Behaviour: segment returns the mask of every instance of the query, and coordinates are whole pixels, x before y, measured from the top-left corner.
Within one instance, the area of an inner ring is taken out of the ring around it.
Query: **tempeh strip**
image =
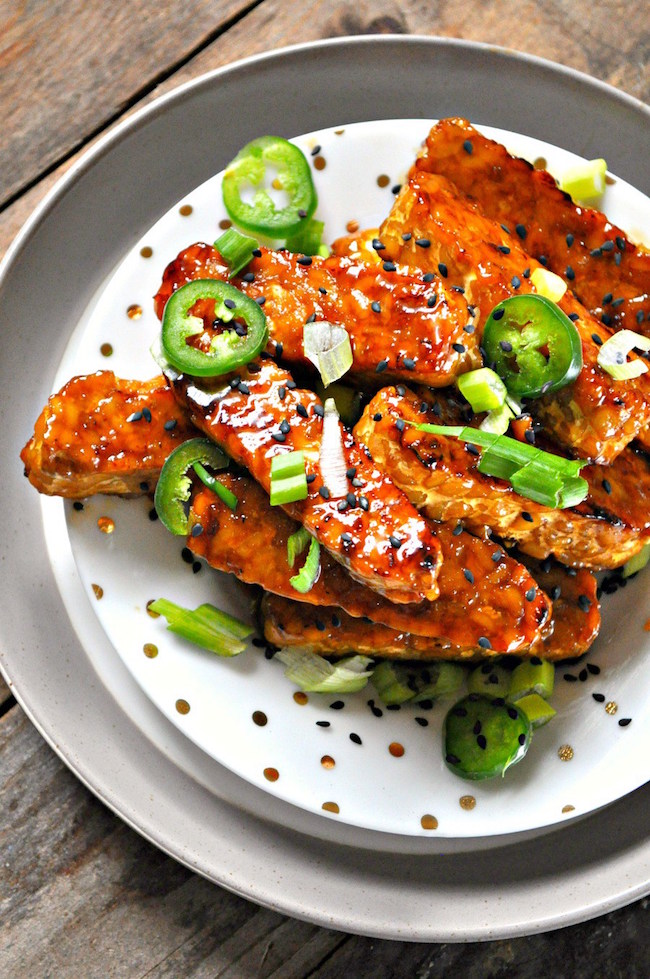
[[[339,426],[350,492],[342,499],[335,499],[323,482],[319,464],[323,424],[323,408],[315,393],[297,388],[290,374],[270,359],[249,363],[236,374],[199,386],[193,379],[175,375],[171,382],[178,400],[189,409],[194,424],[223,448],[239,464],[245,466],[268,493],[270,489],[272,458],[294,450],[303,450],[308,478],[313,476],[307,499],[286,506],[287,513],[301,522],[356,579],[396,602],[415,602],[438,597],[436,578],[440,562],[440,545],[432,531],[405,496],[380,469],[375,466],[350,433]]]
[[[208,490],[200,489],[193,494],[189,525],[202,531],[188,534],[187,546],[214,567],[234,574],[245,582],[259,584],[268,591],[312,605],[337,606],[356,618],[369,618],[401,632],[446,639],[458,645],[476,647],[480,638],[486,641],[483,648],[512,653],[539,640],[549,629],[550,602],[525,567],[491,544],[441,524],[435,528],[441,544],[443,561],[439,576],[440,596],[435,602],[423,602],[416,605],[396,605],[350,578],[341,565],[321,549],[321,571],[311,590],[301,595],[292,588],[289,578],[296,573],[287,563],[287,539],[299,526],[279,508],[270,508],[267,495],[249,476],[226,473],[219,478],[239,499],[234,513]]]

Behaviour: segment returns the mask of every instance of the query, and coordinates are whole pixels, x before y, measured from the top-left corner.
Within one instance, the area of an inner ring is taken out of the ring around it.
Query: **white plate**
[[[560,927],[613,910],[650,892],[650,840],[647,821],[650,785],[581,820],[526,840],[516,837],[469,840],[391,836],[360,829],[298,809],[236,777],[181,734],[147,698],[115,652],[79,582],[72,554],[68,554],[66,597],[78,607],[75,630],[63,608],[46,547],[40,502],[27,488],[15,460],[54,381],[54,369],[69,342],[70,331],[116,263],[166,209],[225,164],[242,144],[265,128],[286,135],[336,125],[343,112],[354,121],[458,113],[566,146],[586,157],[605,156],[613,170],[650,194],[646,157],[650,111],[638,101],[570,69],[486,45],[421,37],[347,38],[300,46],[241,62],[185,85],[120,125],[68,172],[25,226],[0,268],[0,332],[7,338],[0,359],[0,449],[5,497],[0,513],[0,571],[6,612],[0,619],[0,666],[30,719],[76,776],[133,828],[172,856],[224,887],[274,909],[330,927],[386,938],[426,941],[467,941],[515,936]],[[37,329],[19,329],[27,309],[42,311]],[[69,539],[64,522],[59,562],[65,562]]]
[[[559,667],[554,721],[536,733],[527,758],[503,779],[468,784],[449,772],[442,758],[441,725],[448,703],[427,711],[410,706],[378,716],[367,704],[376,694],[371,686],[353,697],[310,695],[308,703],[297,703],[279,662],[268,662],[257,648],[233,660],[221,660],[173,636],[146,612],[147,601],[162,595],[190,608],[208,601],[240,617],[249,618],[250,593],[229,576],[181,560],[183,543],[149,520],[150,500],[127,501],[98,497],[88,501],[82,513],[67,505],[65,515],[80,578],[93,608],[120,657],[149,697],[178,728],[212,757],[258,787],[302,808],[361,827],[395,834],[428,835],[434,817],[439,837],[482,837],[528,831],[583,814],[608,803],[644,783],[649,775],[645,747],[650,739],[650,686],[645,681],[647,576],[639,576],[626,591],[604,601],[604,629],[588,660],[601,671],[596,677],[581,667]],[[165,265],[194,241],[214,241],[226,216],[221,199],[220,173],[183,197],[132,248],[93,301],[74,333],[56,374],[55,389],[75,374],[110,368],[119,376],[148,378],[159,371],[148,350],[160,330],[151,299],[159,285]],[[401,182],[431,124],[422,120],[393,120],[337,126],[296,139],[310,161],[325,160],[325,169],[312,168],[319,197],[318,216],[325,221],[325,241],[346,233],[347,223],[376,227],[391,208],[394,185]],[[650,229],[650,201],[621,180],[608,186],[602,206],[618,224]],[[577,160],[573,155],[537,140],[487,128],[486,133],[531,161],[543,156],[557,175]],[[43,500],[51,561],[57,569],[63,511],[60,503]],[[562,682],[563,674],[588,676],[586,682]],[[263,727],[252,722],[261,710],[269,720]],[[66,589],[67,569],[57,575],[62,592]],[[401,757],[388,751],[396,743],[405,749]],[[154,645],[159,652],[154,659],[143,653]],[[593,701],[594,691],[605,695],[605,703]],[[113,533],[99,532],[108,519]],[[616,723],[625,717],[633,720],[626,728]],[[68,600],[73,623],[78,613]]]

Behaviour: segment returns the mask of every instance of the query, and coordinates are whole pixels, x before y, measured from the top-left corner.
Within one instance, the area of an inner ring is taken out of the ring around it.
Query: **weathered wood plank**
[[[105,0],[0,0],[0,102],[3,118],[3,138],[0,144],[0,204],[14,195],[126,108],[131,102],[222,31],[232,19],[251,6],[256,0],[187,0],[182,4],[163,3],[152,0],[132,0],[126,5]]]
[[[9,688],[3,677],[0,674],[0,710],[2,710],[3,706],[12,696],[11,690]]]

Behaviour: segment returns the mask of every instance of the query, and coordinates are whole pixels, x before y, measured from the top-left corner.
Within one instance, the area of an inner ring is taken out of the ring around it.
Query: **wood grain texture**
[[[149,0],[132,0],[127,4],[98,0],[0,0],[0,104],[3,109],[3,138],[0,144],[0,203],[15,194],[128,106],[131,102],[218,34],[256,0],[187,0],[182,4],[160,3]]]
[[[462,945],[394,942],[354,937],[287,918],[256,906],[205,881],[141,839],[85,790],[44,743],[17,706],[0,720],[0,810],[4,816],[0,833],[0,975],[23,979],[56,975],[57,979],[212,979],[316,979],[463,976],[468,979],[515,976],[519,979],[537,979],[541,973],[560,979],[645,979],[650,972],[650,903],[646,899],[613,914],[562,931],[508,941]]]
[[[471,979],[537,979],[540,974],[562,979],[643,979],[650,974],[650,907],[647,899],[597,920],[548,934],[486,944],[436,945],[380,941],[345,935],[266,911],[203,880],[141,839],[83,788],[36,733],[0,679],[0,976],[69,979],[186,979],[267,977],[275,979],[393,979],[434,979],[459,974]],[[109,125],[184,81],[239,58],[292,43],[347,34],[410,33],[459,37],[507,46],[576,67],[650,102],[647,0],[549,0],[542,5],[530,0],[358,0],[187,0],[182,6],[167,0],[132,0],[126,5],[107,0],[0,0],[0,107],[3,113],[3,139],[0,145],[0,203],[14,199],[0,214],[0,255],[49,187]]]

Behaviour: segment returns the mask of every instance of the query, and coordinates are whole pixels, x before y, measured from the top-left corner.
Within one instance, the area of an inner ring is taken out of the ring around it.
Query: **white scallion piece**
[[[535,269],[531,275],[530,280],[535,287],[537,294],[549,299],[553,302],[558,303],[565,293],[567,289],[567,284],[560,276],[544,268],[540,267]]]
[[[627,355],[634,349],[645,351],[650,351],[650,339],[631,330],[623,329],[610,337],[599,349],[597,360],[598,365],[616,380],[628,380],[638,377],[647,372],[649,366],[642,360],[638,359],[631,361],[627,361]]]
[[[324,410],[324,415],[319,464],[322,479],[332,498],[340,498],[346,496],[349,491],[347,475],[347,468],[343,447],[343,437],[339,417],[334,399],[329,398],[325,401]]]
[[[353,358],[350,339],[346,330],[342,326],[324,321],[319,321],[305,324],[303,332],[303,345],[306,358],[318,369],[325,387],[342,377],[352,366]]]
[[[373,661],[369,658],[361,655],[352,656],[333,664],[319,655],[298,647],[280,649],[276,656],[286,667],[285,676],[305,692],[324,693],[354,693],[364,688],[372,674],[371,666]]]

